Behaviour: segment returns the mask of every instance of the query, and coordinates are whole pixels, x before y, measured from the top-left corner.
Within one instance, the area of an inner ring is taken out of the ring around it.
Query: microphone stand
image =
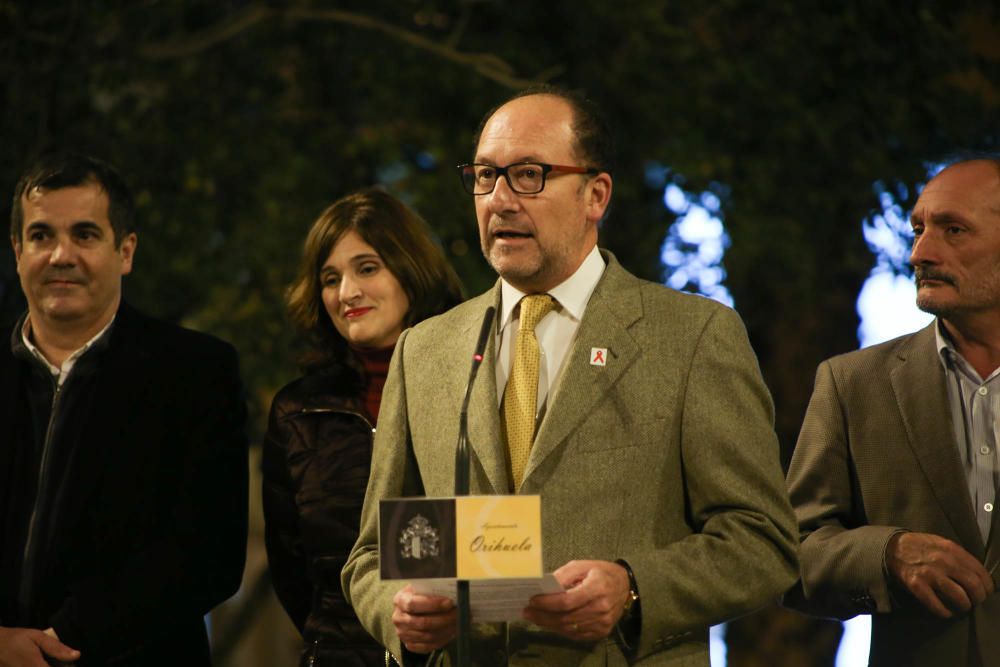
[[[458,441],[456,449],[455,496],[468,496],[470,488],[470,459],[468,437],[468,408],[475,379],[483,359],[495,311],[495,307],[490,306],[485,313],[473,359],[466,391],[460,413],[460,425]],[[457,580],[457,610],[458,614],[457,659],[458,667],[471,667],[471,614],[469,580]]]

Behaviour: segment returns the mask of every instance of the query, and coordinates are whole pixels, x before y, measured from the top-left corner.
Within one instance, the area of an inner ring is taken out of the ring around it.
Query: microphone
[[[468,408],[475,379],[483,359],[495,311],[495,307],[490,306],[486,311],[473,357],[469,378],[460,413],[460,431],[456,451],[455,496],[468,495],[470,483],[470,470],[468,440]]]
[[[469,378],[460,413],[460,425],[459,436],[456,451],[455,496],[468,496],[470,486],[470,458],[468,442],[468,408],[475,379],[483,359],[496,308],[491,306],[486,311],[473,357]],[[458,615],[457,656],[458,667],[470,667],[472,663],[471,640],[471,610],[469,580],[458,580],[456,584],[456,603]]]

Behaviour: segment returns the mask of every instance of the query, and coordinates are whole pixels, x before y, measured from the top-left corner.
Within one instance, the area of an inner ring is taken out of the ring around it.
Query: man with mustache
[[[42,667],[47,664],[76,664],[80,667],[210,665],[204,614],[239,588],[245,555],[247,483],[245,407],[234,348],[214,338],[151,319],[121,302],[122,277],[132,271],[137,243],[133,197],[117,172],[102,161],[72,153],[47,153],[23,174],[15,190],[10,236],[28,308],[0,347],[0,610],[0,667]]]
[[[796,564],[794,525],[780,470],[771,401],[738,315],[716,302],[637,279],[597,246],[598,230],[613,192],[609,132],[592,103],[573,93],[547,88],[521,93],[486,115],[481,125],[473,163],[459,167],[463,186],[474,201],[483,253],[501,277],[492,290],[406,332],[399,339],[386,385],[359,539],[342,574],[346,593],[369,631],[406,664],[451,645],[456,633],[456,612],[449,599],[416,594],[412,587],[379,581],[377,514],[379,499],[408,495],[449,496],[454,488],[455,445],[468,368],[487,308],[498,309],[469,409],[472,494],[540,494],[544,565],[567,591],[533,597],[519,622],[474,628],[473,653],[476,665],[708,664],[708,626],[773,601],[795,580]],[[535,372],[523,372],[530,357]]]
[[[921,331],[873,347],[832,358],[819,366],[815,387],[789,471],[788,482],[802,537],[801,582],[786,598],[786,603],[811,613],[842,618],[872,613],[871,665],[1000,665],[1000,599],[994,594],[1000,553],[1000,531],[996,520],[1000,398],[1000,158],[982,157],[954,163],[935,176],[921,192],[910,219],[914,235],[911,262],[915,268],[918,307],[938,317]]]

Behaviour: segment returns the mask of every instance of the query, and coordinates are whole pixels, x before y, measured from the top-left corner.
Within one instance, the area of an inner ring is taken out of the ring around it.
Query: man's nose
[[[493,213],[498,213],[511,210],[517,208],[520,203],[519,195],[512,190],[505,174],[498,178],[492,193],[489,195],[490,199],[490,208]]]
[[[76,248],[71,239],[56,239],[55,243],[49,258],[49,264],[61,266],[74,265],[76,257]]]
[[[939,242],[931,231],[928,230],[915,238],[911,249],[910,262],[913,266],[932,264],[936,264],[939,260],[937,248]]]

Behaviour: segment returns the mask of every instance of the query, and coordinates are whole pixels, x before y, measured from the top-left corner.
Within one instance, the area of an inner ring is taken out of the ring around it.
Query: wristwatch
[[[624,568],[628,576],[629,584],[629,588],[628,595],[624,604],[624,611],[623,618],[628,618],[636,608],[640,599],[637,583],[633,571],[626,561],[620,559],[615,561]]]
[[[626,655],[633,657],[638,645],[642,627],[640,597],[636,580],[632,569],[625,560],[620,559],[615,562],[623,567],[628,575],[629,585],[628,595],[624,604],[623,613],[616,626],[616,633]]]

